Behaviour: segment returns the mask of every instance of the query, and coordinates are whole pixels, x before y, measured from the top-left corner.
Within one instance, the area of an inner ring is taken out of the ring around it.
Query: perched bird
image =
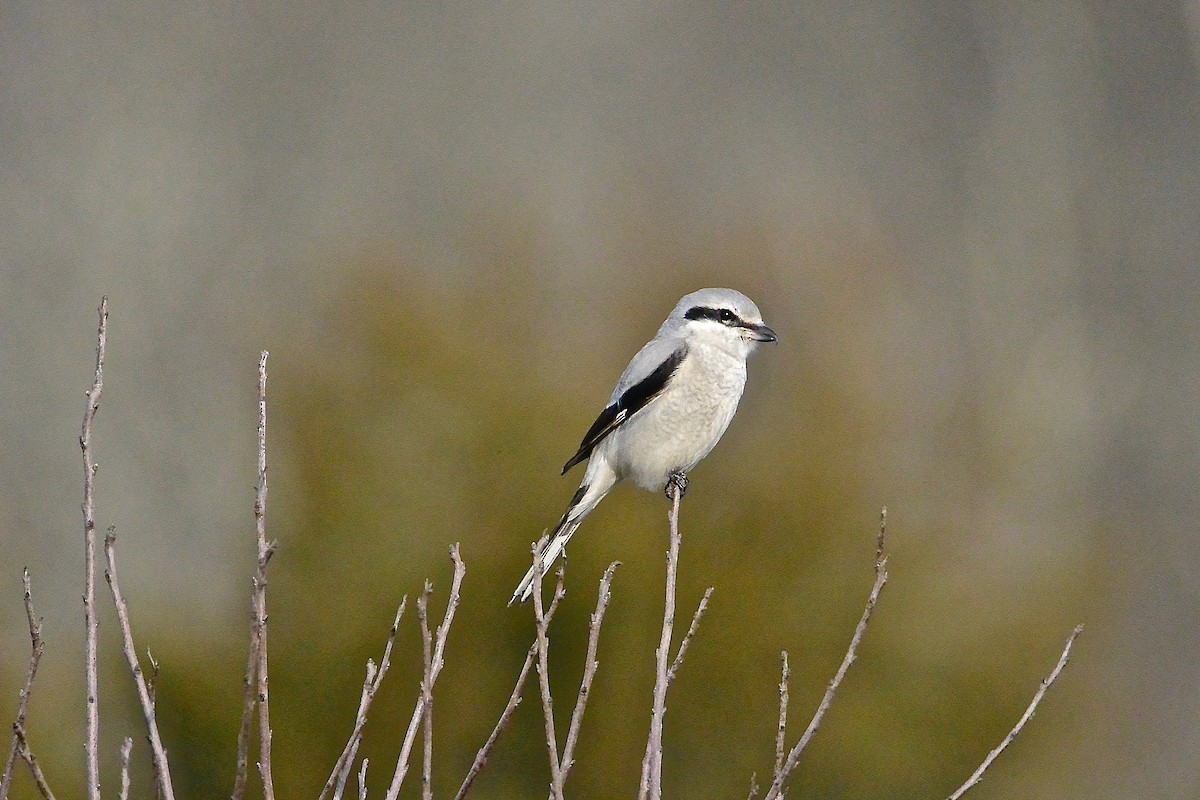
[[[746,382],[746,359],[760,342],[777,342],[777,335],[765,324],[758,308],[747,296],[727,288],[709,288],[683,296],[655,335],[634,357],[618,381],[609,402],[584,437],[577,452],[565,463],[563,474],[585,460],[589,461],[582,481],[558,525],[538,555],[544,575],[582,522],[619,480],[629,479],[647,491],[668,491],[670,481],[686,492],[688,473],[713,449],[733,418]],[[510,604],[530,598],[535,571],[532,566],[516,588]]]

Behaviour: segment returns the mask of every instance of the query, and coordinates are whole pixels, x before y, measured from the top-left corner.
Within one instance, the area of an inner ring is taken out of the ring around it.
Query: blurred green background
[[[1193,798],[1200,792],[1196,395],[1200,384],[1200,6],[1196,2],[509,4],[14,4],[0,9],[0,713],[13,713],[28,651],[19,572],[29,565],[48,643],[28,730],[58,796],[83,796],[81,464],[76,439],[91,374],[98,297],[110,295],[110,361],[96,433],[100,526],[115,525],[137,638],[161,662],[160,713],[180,797],[220,797],[232,787],[253,555],[255,366],[259,349],[271,350],[269,535],[279,540],[269,592],[276,781],[281,797],[315,797],[351,727],[366,658],[379,656],[397,603],[432,578],[439,617],[450,578],[447,547],[459,541],[469,570],[436,701],[435,791],[451,796],[504,704],[532,633],[530,610],[504,607],[528,560],[528,543],[559,517],[578,479],[557,476],[624,366],[685,291],[727,285],[753,296],[782,342],[756,355],[739,417],[694,478],[683,508],[681,616],[713,585],[712,606],[669,701],[665,784],[670,797],[745,797],[752,771],[766,784],[772,761],[779,650],[791,652],[793,741],[837,666],[869,588],[879,507],[889,506],[893,577],[853,671],[793,781],[789,798],[940,798],[959,785],[1016,720],[1076,621],[1088,624],[1072,664],[1028,728],[972,797]],[[649,712],[666,534],[665,499],[620,487],[571,542],[568,594],[553,633],[553,678],[563,731],[581,671],[587,619],[604,566],[621,560],[570,795],[607,798],[635,793]],[[410,612],[366,734],[372,797],[384,791],[418,687],[421,644]],[[530,697],[478,782],[474,797],[543,797],[548,778],[539,709]],[[121,738],[143,735],[108,602],[101,603],[104,784],[113,793]],[[21,772],[13,797],[35,792]],[[134,792],[150,790],[143,764]]]

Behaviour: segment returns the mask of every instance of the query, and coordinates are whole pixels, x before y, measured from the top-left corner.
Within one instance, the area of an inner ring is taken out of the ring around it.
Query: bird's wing
[[[687,355],[687,344],[677,340],[655,339],[646,345],[634,358],[619,381],[608,406],[601,413],[585,435],[576,453],[563,467],[562,474],[588,458],[596,446],[631,417],[648,404],[663,391]]]

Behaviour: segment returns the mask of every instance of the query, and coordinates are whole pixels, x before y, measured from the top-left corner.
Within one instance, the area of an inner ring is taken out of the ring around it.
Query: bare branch
[[[120,753],[120,787],[119,800],[128,800],[130,779],[129,774],[129,767],[130,755],[133,744],[132,738],[126,737],[122,745]]]
[[[664,618],[659,646],[656,651],[656,677],[651,720],[647,746],[643,762],[641,783],[638,796],[639,800],[660,800],[661,792],[662,737],[666,695],[669,683],[669,654],[673,630],[680,536],[678,524],[679,509],[682,492],[678,483],[668,482],[672,503],[669,517],[670,529],[665,597]]]
[[[790,670],[787,651],[781,651],[781,680],[779,686],[779,713],[776,740],[776,755],[774,768],[773,779],[777,779],[782,771],[786,752],[786,737],[787,715],[789,696],[789,684]]]
[[[352,741],[348,754],[347,767],[343,770],[335,774],[337,779],[333,794],[333,800],[341,800],[355,759],[361,742],[361,738],[357,738]],[[364,763],[368,760],[364,758]]]
[[[366,800],[367,792],[366,775],[368,767],[369,759],[364,758],[361,763],[360,769],[358,774],[359,794],[359,800]]]
[[[948,800],[957,800],[982,779],[984,773],[1017,736],[1032,717],[1045,694],[1068,663],[1071,649],[1076,639],[1083,630],[1083,624],[1076,626],[1068,638],[1059,659],[1047,678],[1042,681],[1029,705],[1017,723],[997,747],[993,749],[967,781],[949,796]]]
[[[681,642],[675,657],[668,671],[667,678],[668,685],[673,681],[682,664],[688,648],[698,629],[700,621],[706,610],[715,587],[708,587],[705,592],[692,618],[689,628]]]
[[[156,707],[156,690],[160,669],[159,664],[154,658],[148,647],[146,653],[150,668],[150,673],[147,683],[147,689],[152,709]],[[153,796],[155,800],[161,800],[161,784],[159,775],[158,764],[152,759],[151,767],[152,771]]]
[[[875,567],[876,578],[862,614],[845,655],[834,677],[830,682],[817,710],[800,739],[787,755],[783,767],[776,776],[763,800],[776,800],[782,796],[784,783],[798,764],[799,758],[819,727],[842,681],[856,657],[857,651],[880,594],[888,579],[886,568],[887,560],[885,550],[886,528],[886,507],[881,511],[881,520],[877,543]]]
[[[41,637],[42,620],[35,614],[32,603],[31,579],[27,567],[23,571],[23,596],[31,640],[31,652],[25,684],[19,695],[18,708],[14,728],[23,727],[27,716],[28,705],[39,664],[44,651],[44,644]],[[10,751],[0,781],[0,800],[7,800],[14,766],[20,749],[18,735],[14,732]]]
[[[103,390],[103,373],[107,340],[107,297],[103,296],[98,310],[99,320],[97,336],[96,365],[93,385],[88,392],[79,441],[84,465],[84,487],[83,512],[85,547],[85,572],[84,605],[85,627],[86,734],[85,747],[87,792],[88,800],[100,800],[99,769],[99,728],[97,642],[98,621],[95,615],[95,508],[94,485],[97,469],[92,452],[92,425],[98,409]]]
[[[340,800],[347,778],[352,772],[355,755],[363,734],[369,708],[390,666],[390,659],[400,621],[406,607],[407,597],[404,597],[396,613],[378,669],[370,659],[366,668],[366,676],[353,730],[347,743],[338,759],[330,776],[318,799],[325,800],[336,784],[338,791],[333,795],[336,800]]]
[[[601,579],[598,591],[596,608],[590,618],[588,643],[586,653],[584,669],[576,704],[574,708],[562,754],[561,767],[561,778],[564,785],[574,764],[574,752],[577,744],[583,717],[590,694],[592,684],[598,665],[596,655],[600,630],[611,598],[611,586],[615,571],[621,562],[613,562],[606,570]]]
[[[237,758],[235,774],[235,784],[230,800],[243,800],[247,788],[250,736],[256,702],[256,671],[258,660],[258,619],[256,591],[252,595],[252,619],[250,643],[245,674],[243,680],[243,712],[238,737]]]
[[[466,569],[459,552],[459,546],[457,542],[449,551],[454,567],[452,582],[446,611],[442,624],[437,628],[430,672],[429,689],[431,693],[444,665],[444,652],[449,633],[460,598],[461,585]],[[425,701],[423,692],[419,697],[410,720],[402,745],[393,777],[386,796],[386,800],[396,800],[408,769],[409,760],[417,729],[423,716]]]
[[[119,586],[115,548],[116,536],[114,528],[110,527],[104,541],[104,547],[108,565],[104,575],[110,587],[122,634],[123,650],[131,671],[146,723],[160,789],[163,797],[169,800],[174,798],[169,766],[158,728],[155,711],[139,662],[132,634],[127,605]]]
[[[555,800],[563,800],[563,780],[556,738],[553,711],[553,700],[549,689],[547,624],[543,608],[542,590],[543,567],[539,553],[546,541],[545,537],[533,548],[534,579],[533,598],[536,626],[537,665],[541,695],[547,747],[551,771],[551,797]]]
[[[259,717],[260,753],[258,768],[263,783],[264,800],[275,800],[271,760],[272,744],[272,731],[270,723],[268,673],[268,642],[266,596],[266,569],[276,545],[267,541],[265,518],[268,489],[267,478],[267,362],[269,353],[265,350],[260,353],[259,366],[257,443],[258,449],[258,481],[254,509],[256,526],[258,561],[254,580],[255,596],[256,689]]]
[[[432,724],[433,699],[430,684],[432,660],[432,636],[429,629],[427,612],[429,597],[432,591],[432,586],[427,580],[425,589],[418,601],[418,616],[421,629],[423,649],[423,672],[421,692],[424,703],[423,723],[424,743],[424,755],[422,769],[422,800],[431,800]]]
[[[20,757],[26,762],[39,791],[46,800],[56,800],[54,796],[36,758],[28,746],[27,735],[23,725],[14,724],[14,733],[18,741],[18,749]]]
[[[473,763],[456,795],[454,800],[462,800],[470,789],[475,779],[486,763],[488,757],[521,701],[524,687],[537,656],[538,646],[536,642],[531,645],[508,702],[485,744],[479,750]]]
[[[757,782],[757,777],[756,773],[752,773],[749,790],[747,797],[747,800],[755,800],[760,790],[760,788]]]

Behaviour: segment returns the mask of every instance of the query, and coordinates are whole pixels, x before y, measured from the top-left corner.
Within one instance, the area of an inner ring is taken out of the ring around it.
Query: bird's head
[[[722,288],[710,288],[691,293],[681,299],[664,325],[674,328],[677,334],[688,340],[710,344],[744,358],[760,343],[778,341],[775,332],[764,323],[761,313],[753,301],[738,291]]]

